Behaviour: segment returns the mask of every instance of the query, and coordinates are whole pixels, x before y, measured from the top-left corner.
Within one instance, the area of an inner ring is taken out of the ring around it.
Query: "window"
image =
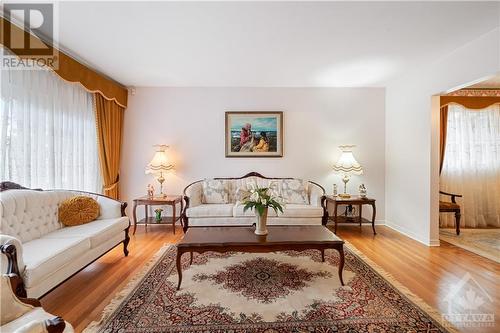
[[[441,175],[441,190],[464,195],[461,201],[462,211],[462,225],[469,227],[484,227],[489,226],[500,227],[500,103],[481,110],[471,110],[459,105],[451,104],[449,108],[448,115],[446,147],[443,168]],[[440,218],[442,226],[453,226],[453,214],[443,214]]]
[[[78,84],[68,83],[49,70],[3,70],[1,79],[0,152],[0,180],[9,180],[27,187],[49,189],[54,188],[75,189],[101,193],[102,185],[98,157],[95,115],[93,107],[93,96]]]

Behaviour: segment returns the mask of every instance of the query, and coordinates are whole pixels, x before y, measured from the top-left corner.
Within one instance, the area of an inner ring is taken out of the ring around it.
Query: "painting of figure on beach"
[[[225,118],[226,152],[226,157],[283,157],[283,112],[246,112],[226,112]]]

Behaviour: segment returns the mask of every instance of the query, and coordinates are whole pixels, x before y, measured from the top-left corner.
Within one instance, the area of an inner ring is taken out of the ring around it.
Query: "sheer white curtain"
[[[441,191],[463,194],[463,198],[457,200],[461,206],[462,212],[461,226],[470,227],[500,227],[500,105],[496,104],[485,109],[479,110],[470,110],[460,105],[449,105],[447,134],[445,156],[440,182]],[[450,227],[454,226],[454,214],[440,214],[441,226]]]
[[[27,187],[49,189],[54,188],[75,189],[96,192],[101,192],[102,186],[98,157],[95,115],[93,107],[93,97],[79,85],[66,82],[51,71],[31,70],[2,70],[1,77],[0,156],[0,179],[13,181]]]

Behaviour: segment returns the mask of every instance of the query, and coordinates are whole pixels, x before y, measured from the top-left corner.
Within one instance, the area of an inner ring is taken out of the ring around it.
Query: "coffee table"
[[[201,253],[211,251],[223,253],[232,251],[236,252],[263,253],[288,250],[300,251],[314,249],[320,250],[323,263],[325,249],[334,249],[338,251],[340,255],[340,259],[338,273],[341,284],[344,285],[342,275],[345,258],[343,248],[344,241],[324,226],[268,226],[269,231],[268,235],[261,236],[254,234],[254,227],[192,227],[187,230],[183,238],[177,245],[177,251],[176,264],[178,275],[178,283],[177,290],[179,290],[182,282],[182,275],[181,258],[184,253],[190,252],[190,264],[192,264],[193,256],[193,252]]]

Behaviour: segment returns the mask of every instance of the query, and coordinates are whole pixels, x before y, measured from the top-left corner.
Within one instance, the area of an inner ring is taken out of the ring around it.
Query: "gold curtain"
[[[57,59],[55,63],[48,62],[47,65],[61,78],[69,82],[79,82],[88,92],[100,94],[108,99],[114,101],[126,109],[127,103],[128,92],[126,87],[98,72],[88,67],[54,47],[48,45],[32,33],[25,31],[8,20],[0,16],[0,44],[2,44],[20,59],[37,59],[39,56],[22,54],[19,49],[11,48],[8,46],[16,41],[24,46],[24,39],[30,39],[30,45],[43,45],[48,48]],[[15,36],[14,40],[10,40],[11,34],[4,34],[3,30],[10,32]],[[9,37],[5,40],[2,38]]]
[[[108,100],[100,94],[94,93],[95,102],[95,106],[99,155],[101,167],[101,172],[103,180],[103,194],[118,200],[120,195],[119,180],[119,171],[121,151],[121,142],[123,129],[124,115],[124,108],[113,101]]]
[[[447,128],[448,110],[448,106],[446,105],[440,108],[440,165],[439,172],[441,173],[443,166],[445,151],[446,144]]]

